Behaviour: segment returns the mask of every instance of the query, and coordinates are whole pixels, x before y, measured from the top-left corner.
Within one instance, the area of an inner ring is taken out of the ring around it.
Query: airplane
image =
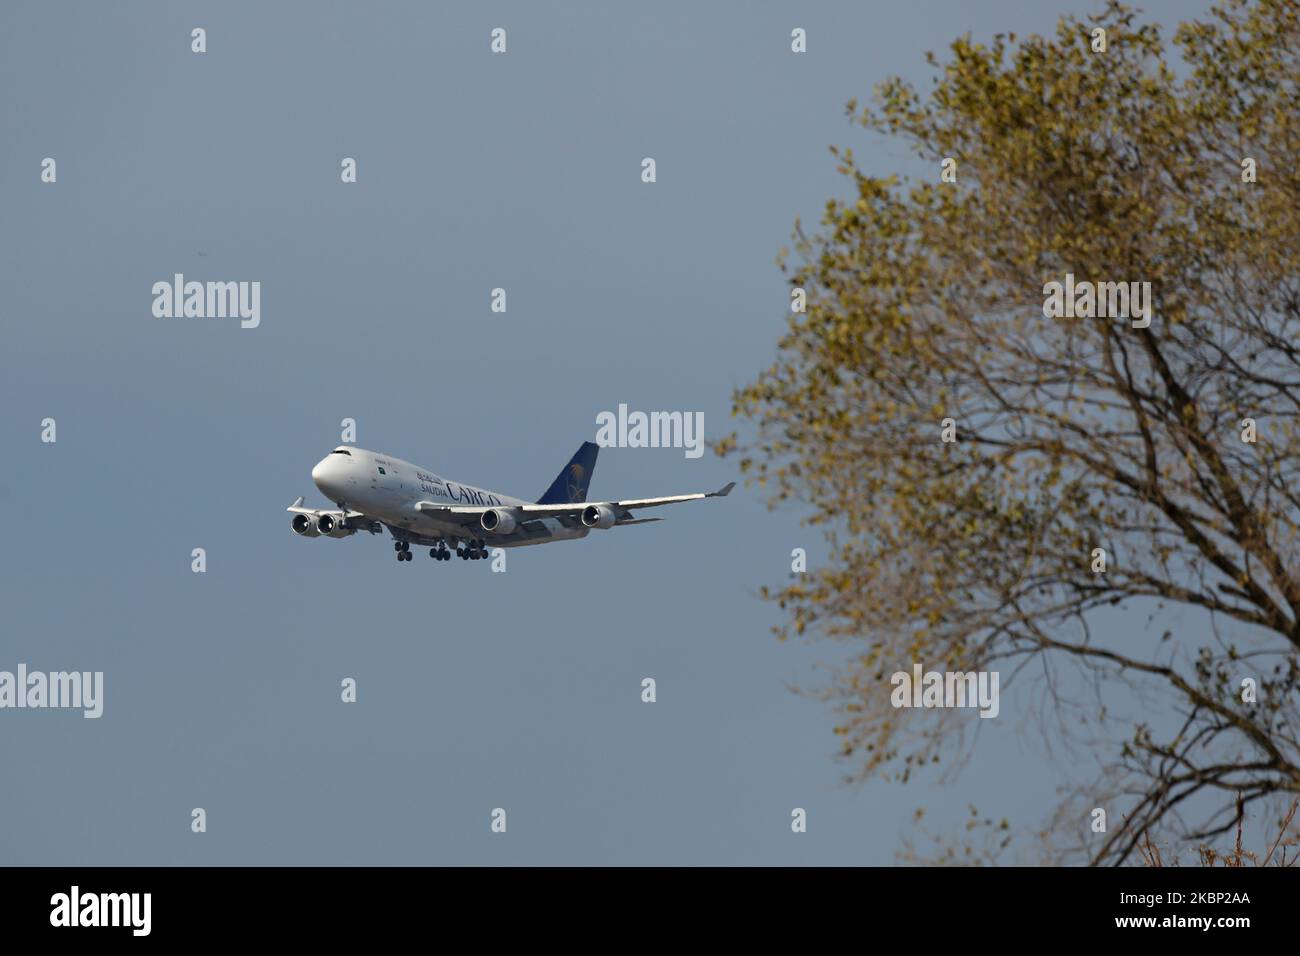
[[[433,560],[449,561],[453,550],[463,560],[486,559],[490,548],[518,547],[586,537],[590,531],[663,520],[634,517],[632,510],[729,495],[736,482],[730,482],[718,491],[653,498],[587,502],[587,493],[599,447],[591,441],[585,442],[540,498],[531,502],[442,478],[431,471],[390,456],[346,445],[335,448],[311,470],[312,481],[338,510],[305,508],[301,495],[286,510],[292,513],[291,530],[299,536],[342,538],[363,530],[375,535],[389,530],[398,562],[412,561],[411,546],[428,547]]]

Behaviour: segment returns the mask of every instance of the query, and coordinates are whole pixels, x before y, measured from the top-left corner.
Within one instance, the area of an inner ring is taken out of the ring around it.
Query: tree
[[[1077,846],[1095,863],[1128,862],[1154,833],[1198,842],[1234,828],[1238,792],[1245,807],[1300,791],[1300,753],[1295,722],[1300,684],[1300,433],[1300,190],[1297,98],[1300,31],[1296,2],[1233,2],[1175,32],[1184,66],[1169,62],[1159,29],[1119,3],[1087,21],[1063,18],[1053,38],[998,35],[989,47],[958,38],[926,98],[899,78],[877,86],[872,107],[847,111],[867,131],[904,139],[934,170],[933,181],[915,182],[861,170],[849,148],[831,148],[853,196],[829,201],[814,235],[795,224],[796,265],[780,258],[791,285],[807,289],[807,313],[792,315],[774,364],[734,395],[734,414],[748,420],[753,435],[717,443],[778,504],[797,503],[827,538],[829,560],[768,595],[787,612],[778,633],[849,641],[853,654],[826,689],[854,778],[882,772],[900,778],[961,748],[970,712],[924,714],[891,707],[888,675],[917,661],[946,670],[999,670],[1022,684],[1032,675],[1062,729],[1091,735],[1105,757],[1087,794],[1107,793],[1112,827]],[[1122,315],[1115,288],[1101,287],[1118,317],[1049,317],[1054,288],[1081,283],[1149,282],[1154,309],[1149,325]],[[1176,610],[1196,627],[1157,637],[1146,624]],[[1063,817],[1083,824],[1091,804],[1065,801]],[[941,181],[942,160],[955,159],[956,182]],[[1257,702],[1242,700],[1245,677],[1256,680]],[[1106,29],[1105,52],[1095,49],[1095,28]],[[950,417],[957,441],[939,438]]]

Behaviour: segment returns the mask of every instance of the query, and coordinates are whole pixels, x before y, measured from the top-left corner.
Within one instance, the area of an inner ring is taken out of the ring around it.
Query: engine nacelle
[[[331,514],[326,513],[318,516],[316,520],[316,530],[318,534],[335,538],[341,538],[355,533],[355,529],[348,528],[341,519]]]
[[[300,513],[296,513],[291,520],[291,527],[295,534],[307,537],[314,537],[321,536],[310,516]]]
[[[505,535],[509,534],[515,530],[517,523],[514,513],[507,509],[493,508],[483,512],[480,519],[480,524],[484,531]]]
[[[611,528],[616,523],[616,516],[613,510],[605,505],[590,505],[581,512],[581,521],[586,528],[605,529]]]

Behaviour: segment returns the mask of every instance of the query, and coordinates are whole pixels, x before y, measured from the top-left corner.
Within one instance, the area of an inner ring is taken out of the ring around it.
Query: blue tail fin
[[[598,446],[594,443],[589,441],[584,443],[538,501],[537,504],[558,504],[582,502],[586,501],[588,489],[597,456]]]

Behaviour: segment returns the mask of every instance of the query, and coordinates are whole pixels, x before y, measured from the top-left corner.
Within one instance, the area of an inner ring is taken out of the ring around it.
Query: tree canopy
[[[1110,828],[1077,844],[1094,863],[1132,860],[1141,841],[1162,833],[1193,841],[1227,831],[1242,806],[1300,790],[1300,752],[1295,721],[1300,690],[1300,417],[1300,187],[1297,100],[1300,18],[1296,2],[1230,2],[1173,35],[1182,62],[1170,59],[1160,28],[1116,2],[1093,19],[1063,18],[1053,37],[999,35],[988,45],[956,39],[925,96],[899,78],[878,85],[871,106],[847,105],[862,129],[905,140],[935,172],[926,182],[860,167],[851,148],[831,148],[851,190],[827,203],[818,229],[795,228],[792,253],[781,256],[791,286],[806,290],[807,312],[792,313],[773,365],[733,397],[749,434],[718,443],[777,504],[795,503],[826,536],[827,559],[766,593],[785,610],[782,636],[819,635],[850,642],[851,654],[827,691],[853,774],[899,776],[958,751],[970,712],[920,716],[891,706],[889,674],[918,662],[953,670],[993,669],[1045,687],[1039,703],[1069,728],[1090,728],[1105,769],[1088,793],[1109,795]],[[1077,283],[1151,283],[1151,319],[1049,315],[1049,289],[1069,276]],[[1168,720],[1112,706],[1117,693],[1160,701]],[[1179,610],[1186,627],[1152,636],[1146,622],[1160,608]],[[1068,803],[1064,811],[1084,831],[1090,803]],[[1255,701],[1243,700],[1242,679],[1256,680]],[[1209,807],[1192,820],[1182,810]]]

